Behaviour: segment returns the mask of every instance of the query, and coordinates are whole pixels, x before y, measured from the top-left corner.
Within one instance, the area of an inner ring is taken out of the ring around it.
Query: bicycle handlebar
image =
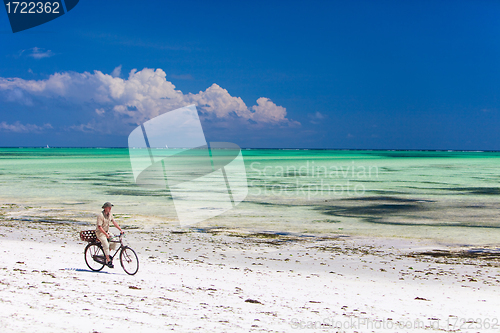
[[[121,243],[123,238],[124,232],[123,232],[118,235],[109,234],[112,236],[109,239],[110,243],[111,242]],[[119,240],[115,240],[118,236]]]

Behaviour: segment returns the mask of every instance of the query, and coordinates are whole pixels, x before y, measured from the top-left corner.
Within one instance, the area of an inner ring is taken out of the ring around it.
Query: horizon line
[[[482,149],[431,149],[425,148],[421,149],[417,148],[291,148],[275,147],[271,148],[255,147],[240,147],[241,150],[325,150],[348,151],[416,151],[455,152],[500,152],[500,150]],[[0,146],[0,149],[22,149],[26,148],[33,149],[129,149],[129,147],[114,147],[92,146],[55,146],[51,147],[43,146]]]

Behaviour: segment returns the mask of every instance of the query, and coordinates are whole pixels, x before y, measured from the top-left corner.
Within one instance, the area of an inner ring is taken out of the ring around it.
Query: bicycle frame
[[[112,256],[110,251],[110,257],[113,258],[114,258],[119,251],[123,248],[125,247],[125,246],[122,241],[122,235],[120,235],[119,238],[119,240],[108,240],[108,243],[120,243],[120,245],[115,251],[113,255]],[[89,243],[98,245],[102,247],[102,243],[97,239]]]
[[[114,240],[108,240],[109,243],[120,243],[120,245],[115,251],[113,255],[110,255],[111,258],[114,258],[119,251],[126,246],[123,245],[122,239],[122,235],[120,235],[119,238],[120,239],[116,241]],[[97,242],[100,244],[102,245],[101,242]]]

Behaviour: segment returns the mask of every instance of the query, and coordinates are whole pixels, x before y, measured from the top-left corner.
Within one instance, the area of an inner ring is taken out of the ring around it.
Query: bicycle
[[[80,240],[88,242],[84,251],[84,256],[87,266],[93,271],[99,271],[103,269],[106,264],[106,258],[101,243],[97,238],[94,230],[80,231]],[[135,275],[139,268],[139,261],[135,251],[126,245],[124,245],[123,234],[118,235],[114,235],[108,242],[120,243],[120,246],[114,253],[110,258],[113,259],[120,250],[120,263],[125,272],[130,275]],[[115,239],[119,236],[119,240]]]

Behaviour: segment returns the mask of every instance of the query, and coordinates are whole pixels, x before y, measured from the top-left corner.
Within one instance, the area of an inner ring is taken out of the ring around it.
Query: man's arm
[[[110,238],[111,236],[111,235],[104,231],[104,230],[101,225],[98,225],[98,229],[105,235],[106,235],[107,238]]]
[[[115,227],[120,230],[120,233],[123,233],[123,231],[114,219],[113,217],[112,221]]]

